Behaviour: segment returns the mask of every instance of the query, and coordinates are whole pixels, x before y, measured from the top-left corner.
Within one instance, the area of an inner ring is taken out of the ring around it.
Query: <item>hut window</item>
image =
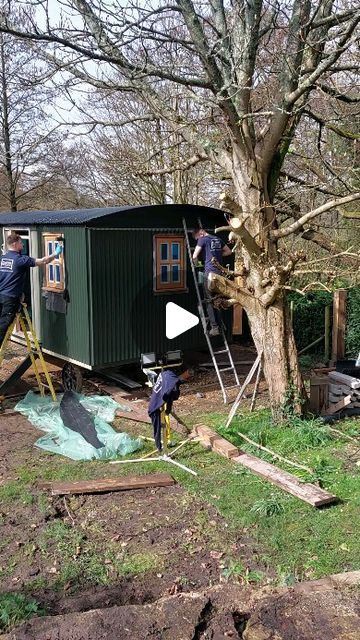
[[[178,236],[170,235],[154,235],[154,288],[155,292],[169,291],[168,292],[183,290],[186,288],[186,273],[185,250],[185,238],[182,236]]]
[[[47,265],[45,265],[45,271],[44,288],[48,290],[56,291],[60,292],[64,291],[65,286],[64,281],[64,262],[63,253],[60,256]],[[58,244],[58,240],[59,234],[49,234],[43,234],[44,252],[46,256],[51,255],[55,250]]]

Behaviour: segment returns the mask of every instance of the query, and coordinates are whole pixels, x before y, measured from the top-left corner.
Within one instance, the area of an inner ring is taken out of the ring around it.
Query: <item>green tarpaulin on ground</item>
[[[54,403],[50,397],[41,397],[30,390],[25,397],[16,405],[15,409],[28,418],[31,424],[47,433],[36,441],[35,446],[45,450],[63,455],[74,460],[111,459],[127,455],[143,447],[143,442],[139,439],[132,438],[126,433],[117,433],[108,423],[113,421],[117,408],[127,412],[128,407],[119,404],[107,396],[87,396],[79,395],[78,398],[83,407],[94,416],[94,424],[99,440],[104,443],[104,447],[97,449],[85,440],[82,435],[66,427],[60,417],[60,403],[63,395],[58,395],[58,401]]]

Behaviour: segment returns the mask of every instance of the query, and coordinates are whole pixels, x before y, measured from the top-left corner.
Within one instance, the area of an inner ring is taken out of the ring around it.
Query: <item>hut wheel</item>
[[[62,371],[62,383],[65,391],[67,390],[71,390],[79,393],[82,389],[83,383],[83,376],[81,370],[76,366],[68,362],[63,365]]]

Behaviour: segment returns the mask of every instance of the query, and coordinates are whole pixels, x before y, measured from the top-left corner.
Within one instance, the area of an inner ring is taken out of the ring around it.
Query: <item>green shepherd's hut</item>
[[[0,213],[0,223],[4,244],[8,234],[13,230],[22,235],[25,253],[36,257],[52,253],[58,241],[64,242],[64,253],[56,261],[42,268],[31,269],[26,290],[27,301],[35,329],[45,355],[60,360],[68,374],[76,377],[80,369],[101,371],[129,363],[138,362],[142,353],[151,352],[164,353],[170,350],[189,350],[204,346],[204,337],[200,325],[169,341],[165,334],[165,305],[171,301],[193,313],[197,313],[196,293],[186,248],[183,218],[189,230],[199,223],[210,230],[225,223],[223,211],[206,207],[187,205],[152,205],[52,211],[28,211]],[[16,329],[13,340],[22,341],[21,333]]]

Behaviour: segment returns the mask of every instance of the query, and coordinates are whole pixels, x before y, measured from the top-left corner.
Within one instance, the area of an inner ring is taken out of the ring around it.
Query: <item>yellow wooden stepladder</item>
[[[49,374],[45,360],[28,311],[26,303],[21,303],[19,310],[10,326],[8,328],[2,344],[0,348],[0,367],[4,358],[8,344],[11,338],[16,322],[18,322],[24,335],[27,349],[36,378],[39,390],[41,395],[45,396],[45,389],[49,390],[53,400],[55,402],[57,398],[51,378]],[[46,379],[47,385],[41,381],[40,373],[44,374]],[[39,361],[41,365],[41,370],[39,367]]]

